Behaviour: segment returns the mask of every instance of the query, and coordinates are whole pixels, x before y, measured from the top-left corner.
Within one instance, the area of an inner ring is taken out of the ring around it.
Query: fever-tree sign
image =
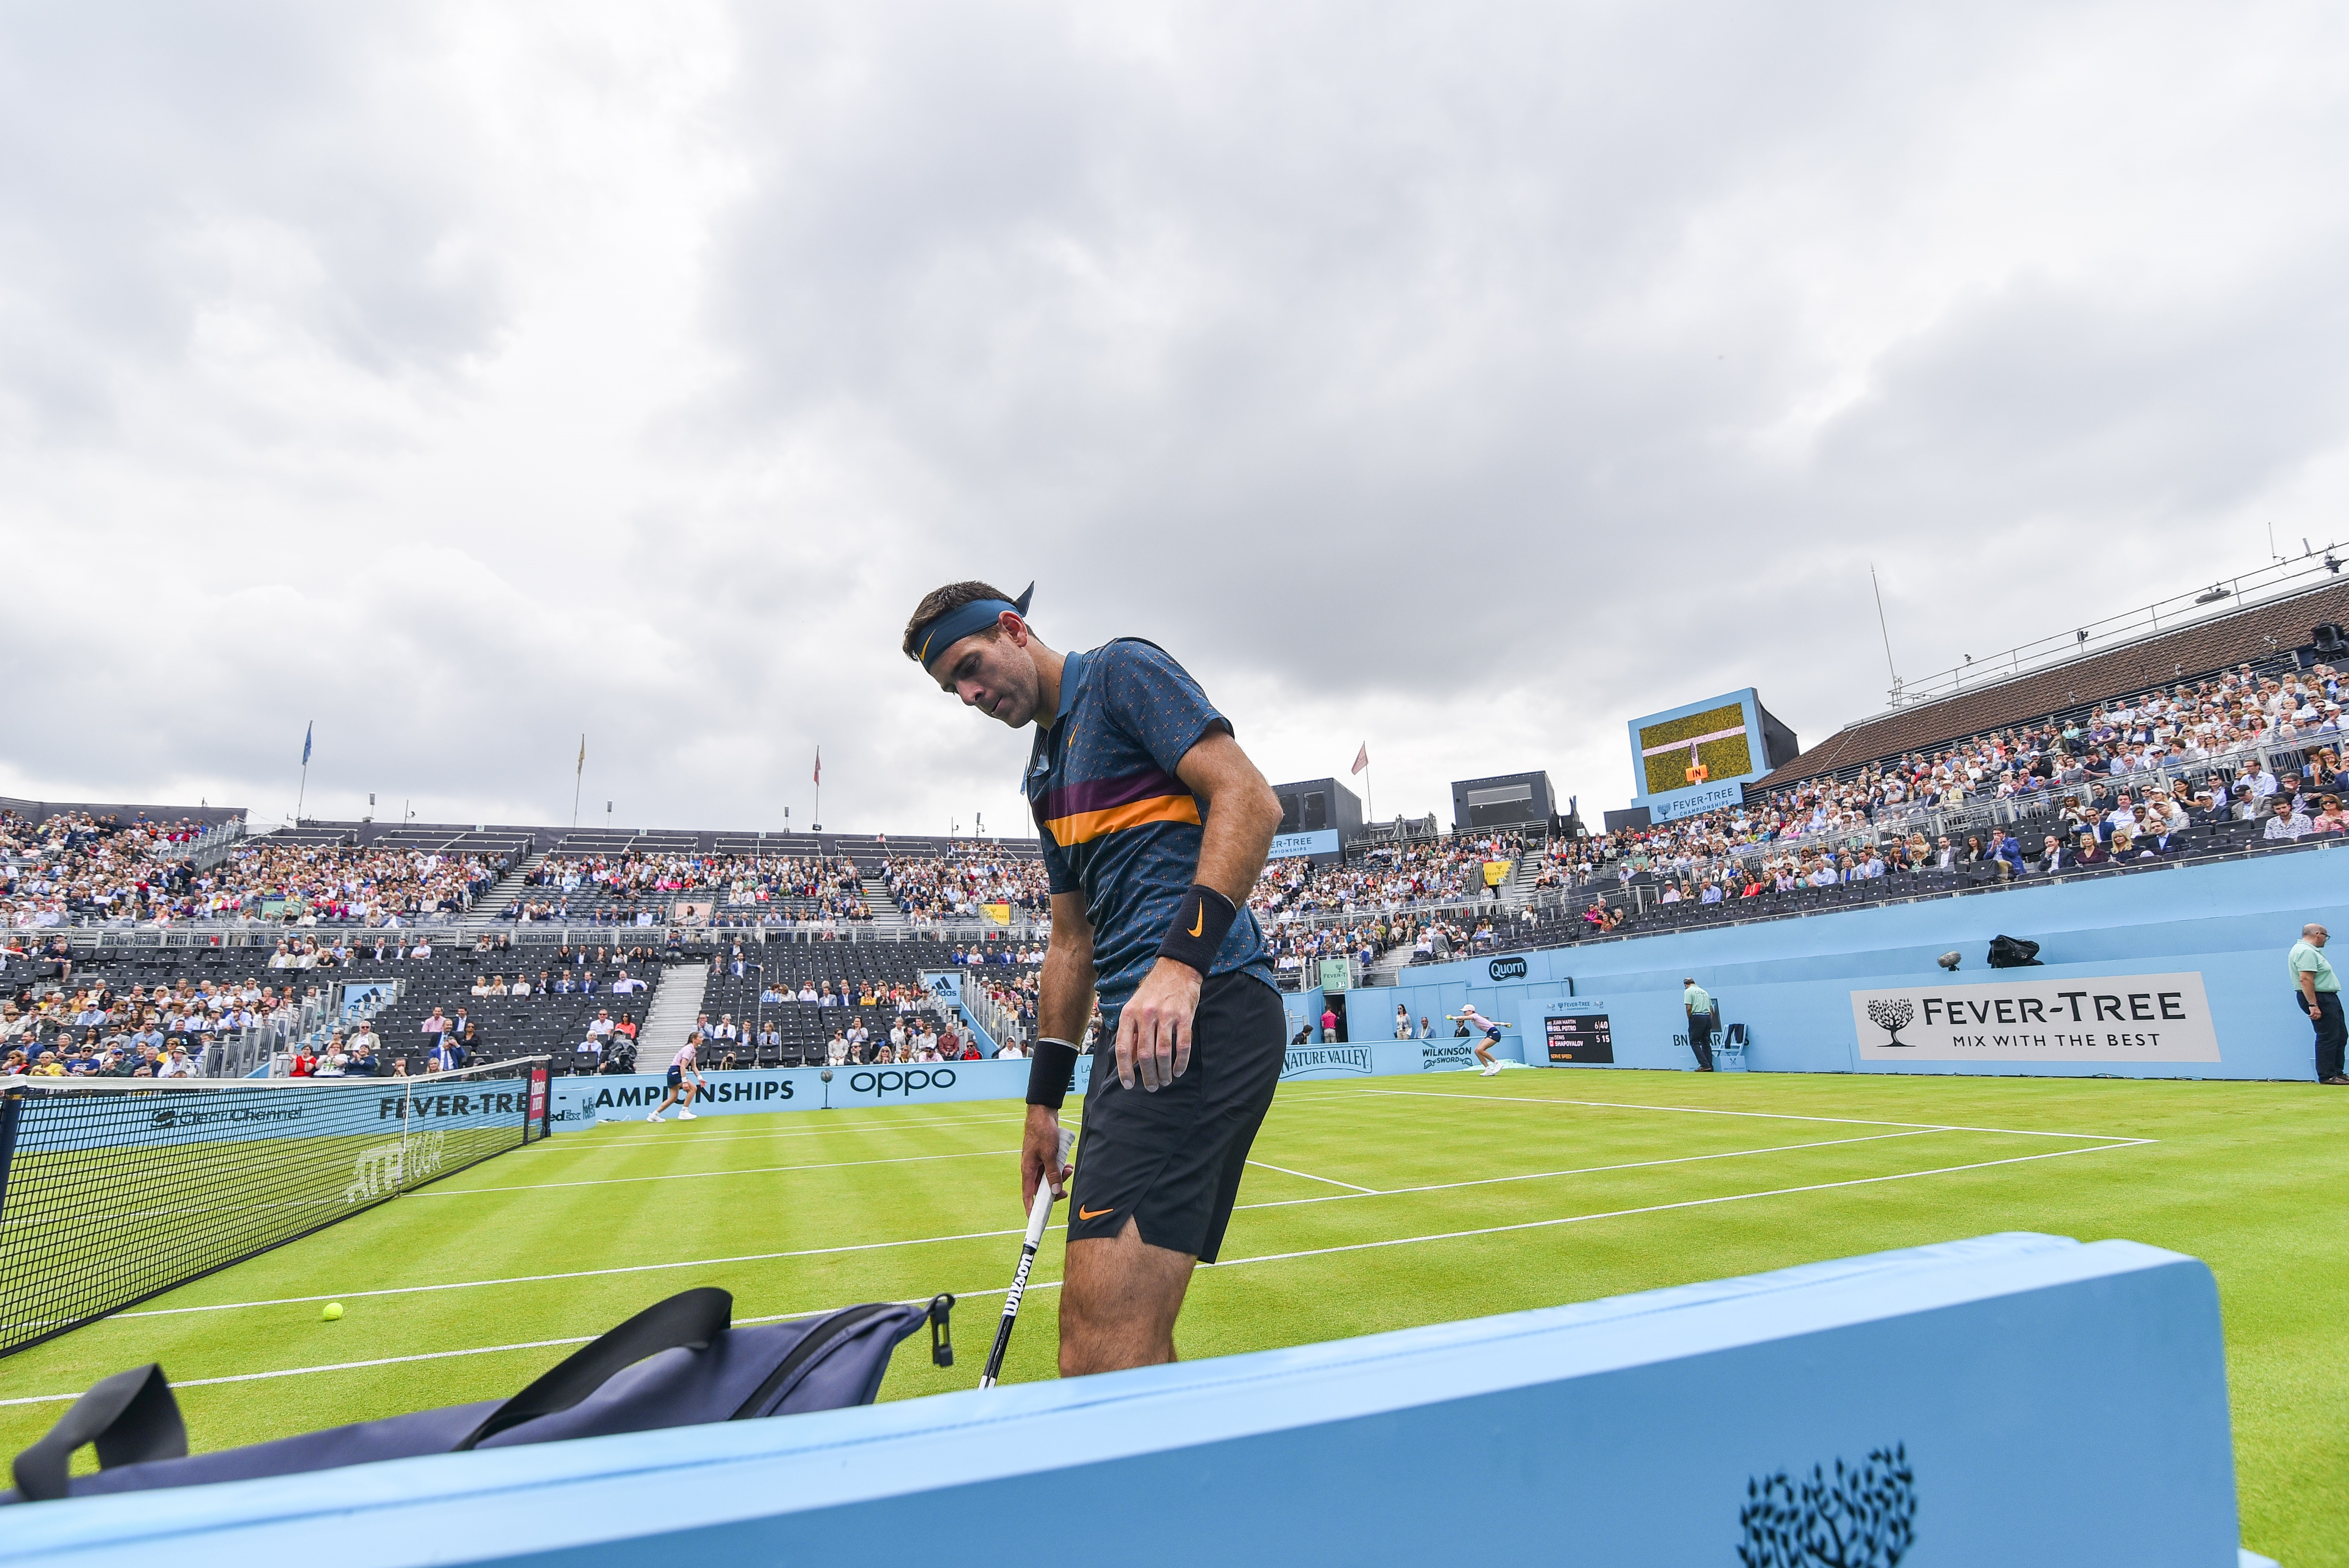
[[[2038,978],[1970,985],[1924,985],[1850,993],[1858,1052],[1862,1060],[2129,1063],[2217,1062],[2221,1059],[2211,1013],[2199,973]]]

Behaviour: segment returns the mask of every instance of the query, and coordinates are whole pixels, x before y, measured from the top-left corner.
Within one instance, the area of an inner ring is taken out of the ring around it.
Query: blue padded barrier
[[[1914,1529],[1909,1568],[1999,1563],[2230,1568],[2240,1560],[2218,1300],[2210,1273],[2196,1259],[2132,1243],[2013,1233],[1899,1251],[1596,1302],[1077,1380],[1014,1386],[792,1418],[391,1462],[323,1475],[11,1510],[0,1562],[98,1565],[325,1563],[342,1568],[519,1560],[565,1564],[1021,1564],[1092,1556],[1119,1564],[1532,1563],[1593,1565],[1730,1563],[1768,1520],[1744,1518],[1756,1495],[1794,1529],[1871,1493],[1878,1538]]]

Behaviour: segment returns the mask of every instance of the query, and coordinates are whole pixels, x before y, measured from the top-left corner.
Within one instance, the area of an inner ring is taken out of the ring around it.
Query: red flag
[[[1361,774],[1369,765],[1369,759],[1366,741],[1361,746],[1350,771],[1354,774]]]
[[[820,746],[816,749],[812,781],[820,786],[821,779],[821,750]]]

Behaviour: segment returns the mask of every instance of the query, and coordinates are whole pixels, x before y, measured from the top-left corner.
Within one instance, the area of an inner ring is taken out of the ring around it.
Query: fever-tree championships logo
[[[1898,1037],[1899,1029],[1909,1026],[1915,1018],[1914,1006],[1905,997],[1871,1000],[1867,1006],[1867,1012],[1870,1020],[1887,1032],[1889,1037],[1885,1044],[1889,1047],[1904,1047],[1908,1045]]]
[[[1864,1463],[1851,1467],[1837,1458],[1831,1474],[1816,1464],[1808,1478],[1797,1481],[1785,1471],[1749,1480],[1748,1499],[1738,1516],[1744,1538],[1737,1550],[1744,1568],[1896,1568],[1914,1544],[1917,1501],[1913,1473],[1905,1459],[1905,1443],[1870,1452]]]

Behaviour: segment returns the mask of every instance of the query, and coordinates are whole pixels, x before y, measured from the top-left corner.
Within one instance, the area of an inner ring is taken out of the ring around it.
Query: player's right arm
[[[1094,1007],[1096,975],[1093,961],[1093,934],[1081,890],[1052,894],[1052,929],[1040,980],[1037,1037],[1065,1040],[1081,1049]],[[1022,1209],[1032,1206],[1036,1188],[1047,1176],[1055,1197],[1063,1196],[1068,1169],[1058,1162],[1059,1112],[1047,1106],[1029,1105],[1020,1165]]]

